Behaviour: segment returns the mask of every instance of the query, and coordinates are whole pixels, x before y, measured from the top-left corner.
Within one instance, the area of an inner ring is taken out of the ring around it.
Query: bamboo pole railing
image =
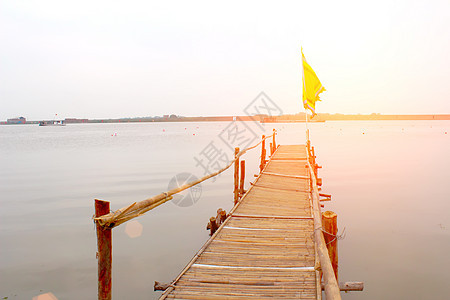
[[[310,176],[312,185],[312,189],[311,193],[314,219],[314,233],[316,249],[320,264],[320,269],[323,273],[325,296],[327,300],[337,300],[341,299],[339,286],[337,282],[336,278],[326,245],[322,229],[322,216],[320,206],[320,201],[317,183],[316,174],[311,164],[310,159],[309,147],[308,139],[306,152],[308,156],[307,162],[310,173]]]
[[[235,205],[238,201],[243,191],[243,185],[241,182],[241,187],[238,186],[239,158],[248,151],[255,148],[267,139],[271,138],[275,139],[276,132],[274,128],[273,134],[264,138],[256,144],[241,151],[237,147],[234,159],[227,165],[219,171],[212,173],[201,178],[139,202],[135,202],[125,207],[119,209],[113,212],[109,213],[109,202],[103,200],[95,199],[95,214],[93,218],[97,229],[97,237],[98,279],[98,300],[112,300],[112,229],[132,219],[140,216],[174,198],[172,196],[196,185],[220,174],[235,164],[235,184],[234,188],[235,200]],[[261,151],[265,154],[264,146]]]
[[[276,134],[276,130],[272,135],[265,137],[259,142],[253,146],[240,151],[236,154],[234,159],[230,161],[228,165],[218,171],[205,176],[197,180],[185,184],[181,186],[157,195],[139,202],[135,202],[127,206],[102,216],[94,217],[94,222],[105,228],[109,228],[111,229],[132,219],[140,216],[160,205],[172,199],[172,196],[196,185],[220,174],[232,166],[243,155],[248,151],[255,148],[266,140],[272,137]]]

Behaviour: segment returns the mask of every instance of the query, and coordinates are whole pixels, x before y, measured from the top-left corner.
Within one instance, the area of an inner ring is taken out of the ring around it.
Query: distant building
[[[88,123],[89,121],[88,119],[84,119],[70,118],[66,118],[65,121],[65,123]]]
[[[15,118],[7,119],[7,124],[25,124],[26,122],[26,118],[22,117],[19,117]]]

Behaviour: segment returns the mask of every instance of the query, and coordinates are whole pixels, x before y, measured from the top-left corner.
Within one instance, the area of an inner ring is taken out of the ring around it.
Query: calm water
[[[189,172],[201,177],[204,170],[194,161],[211,141],[223,152],[231,156],[232,151],[219,138],[220,133],[229,123],[170,123],[92,124],[69,125],[65,127],[0,126],[0,298],[27,299],[50,292],[60,299],[96,299],[96,237],[92,219],[94,198],[109,200],[113,210],[165,191],[171,178],[178,173]],[[332,194],[334,200],[324,208],[337,212],[341,233],[345,227],[345,238],[339,242],[340,281],[365,281],[365,292],[343,294],[343,299],[447,299],[450,262],[450,191],[448,171],[450,167],[450,121],[354,121],[310,124],[312,142],[323,169],[319,173],[324,182],[323,192]],[[204,182],[202,196],[194,206],[181,207],[168,203],[137,219],[143,227],[142,235],[132,238],[126,232],[126,223],[113,230],[113,295],[115,299],[155,299],[161,292],[153,292],[153,281],[169,282],[174,279],[208,237],[206,223],[219,207],[229,210],[232,206],[232,171],[228,170],[215,181]],[[304,124],[274,124],[280,131],[278,142],[284,144],[304,143]],[[247,154],[247,183],[257,171],[259,149]],[[264,130],[248,123],[256,134],[261,135]],[[266,125],[269,133],[273,126]]]

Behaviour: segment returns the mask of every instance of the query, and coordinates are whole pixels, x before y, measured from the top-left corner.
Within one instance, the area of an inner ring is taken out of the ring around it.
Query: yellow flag
[[[320,101],[319,94],[325,90],[317,76],[314,71],[311,67],[307,62],[302,51],[303,76],[303,102],[305,109],[310,109],[314,117],[315,113],[315,105],[316,101]]]

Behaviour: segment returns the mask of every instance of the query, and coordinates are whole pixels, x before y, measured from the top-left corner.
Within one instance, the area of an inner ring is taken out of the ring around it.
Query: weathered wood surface
[[[165,292],[161,298],[194,299],[246,299],[253,298],[320,299],[321,287],[315,268],[317,259],[314,240],[314,222],[310,197],[309,174],[305,145],[287,145],[278,147],[260,175],[231,212],[228,218]]]
[[[235,150],[235,159],[234,166],[235,164],[234,179],[234,203],[237,204],[237,201],[238,203],[240,193],[239,192],[239,155],[238,157],[239,151],[239,147],[236,147]]]
[[[363,291],[364,287],[364,282],[339,282],[339,287],[340,291],[348,292],[351,291]],[[323,283],[322,286],[322,290],[325,290],[325,287]]]
[[[310,177],[312,182],[311,187],[312,187],[311,196],[312,209],[314,218],[314,235],[316,248],[316,252],[320,266],[324,281],[324,290],[326,299],[334,299],[339,300],[341,299],[339,287],[334,273],[332,265],[330,260],[328,251],[322,231],[322,225],[319,194],[318,188],[316,182],[316,178],[314,175]],[[310,174],[314,174],[313,168],[308,160],[307,164],[310,171]]]
[[[96,223],[97,242],[98,252],[97,250],[98,268],[98,300],[112,300],[112,234],[111,229],[104,228],[97,224]],[[109,213],[110,209],[110,202],[105,201],[96,199],[95,202],[95,216],[99,217]]]
[[[239,193],[239,197],[241,197],[243,196],[245,192],[244,188],[245,180],[245,160],[242,160],[240,163],[240,176]]]
[[[338,281],[338,259],[337,236],[338,229],[337,224],[337,214],[331,211],[327,211],[322,213],[322,225],[324,237],[330,258],[336,278]]]

